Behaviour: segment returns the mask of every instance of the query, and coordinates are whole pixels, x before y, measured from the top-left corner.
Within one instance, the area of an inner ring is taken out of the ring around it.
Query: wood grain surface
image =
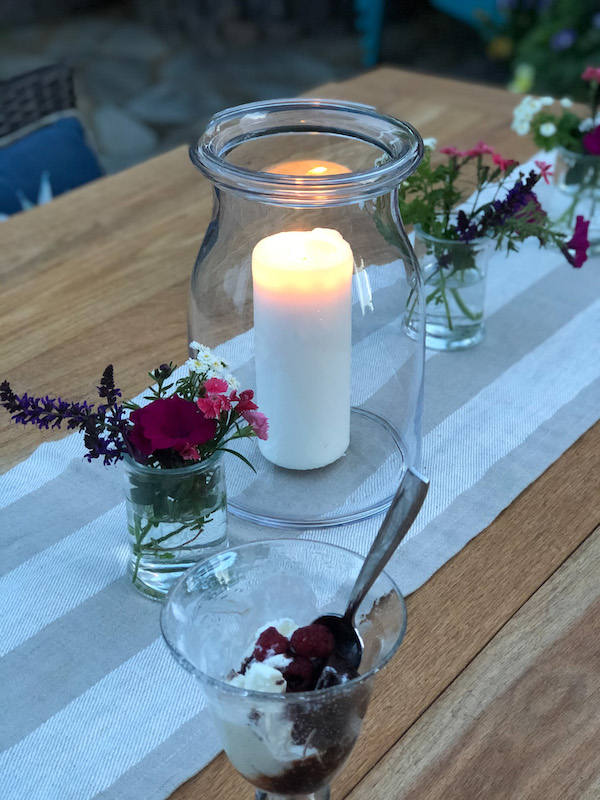
[[[600,527],[549,580],[538,590],[357,787],[349,796],[350,800],[398,798],[404,800],[484,797],[489,799],[524,798],[531,800],[578,800],[584,796],[600,797],[600,765],[596,754],[600,731],[600,592]]]
[[[392,800],[396,798],[460,800],[551,798],[599,798],[600,759],[592,743],[598,732],[598,535],[586,542],[600,523],[600,427],[597,423],[485,530],[408,599],[409,629],[399,653],[379,677],[362,736],[346,768],[333,784],[333,798]],[[159,362],[186,358],[186,315],[189,278],[212,208],[211,186],[191,165],[184,147],[122,173],[90,184],[0,225],[0,379],[9,378],[15,389],[90,400],[105,364],[112,362],[125,398],[146,387],[146,371]],[[462,148],[484,139],[510,158],[527,159],[533,150],[530,139],[517,137],[508,126],[516,98],[501,90],[381,67],[349,81],[318,88],[307,95],[362,101],[412,123],[422,134]],[[221,755],[173,794],[171,800],[250,800],[254,792]],[[0,472],[26,457],[49,434],[16,426],[3,415],[0,419]]]

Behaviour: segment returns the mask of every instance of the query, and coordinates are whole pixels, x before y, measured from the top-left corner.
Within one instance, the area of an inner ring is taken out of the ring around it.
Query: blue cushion
[[[47,173],[53,197],[101,176],[103,172],[94,153],[87,143],[82,125],[76,117],[65,117],[38,129],[0,149],[0,213],[10,214],[23,210],[23,198],[37,204],[43,174]]]

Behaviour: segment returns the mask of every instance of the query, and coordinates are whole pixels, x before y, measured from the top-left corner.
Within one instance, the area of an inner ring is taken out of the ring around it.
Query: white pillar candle
[[[317,228],[306,232],[282,232],[262,239],[253,249],[252,260],[257,404],[269,421],[269,439],[258,442],[262,454],[274,464],[291,469],[305,470],[325,466],[340,458],[348,448],[350,429],[351,307],[351,285],[353,269],[353,255],[350,247],[337,230]]]

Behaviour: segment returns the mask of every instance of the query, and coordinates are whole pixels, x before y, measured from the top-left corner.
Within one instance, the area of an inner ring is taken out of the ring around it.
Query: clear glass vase
[[[377,579],[358,610],[356,620],[364,648],[358,678],[323,689],[280,694],[239,688],[226,681],[231,669],[238,670],[247,651],[253,647],[258,629],[286,617],[304,626],[323,614],[344,612],[353,584],[365,560],[357,554],[330,544],[306,540],[280,539],[239,546],[214,556],[191,569],[172,590],[161,614],[161,630],[174,658],[198,679],[225,751],[234,766],[256,789],[256,800],[292,799],[299,800],[328,800],[330,783],[349,757],[359,735],[377,673],[399,648],[406,628],[406,609],[399,589],[384,571]]]
[[[227,110],[215,116],[191,154],[193,162],[214,185],[214,211],[192,275],[189,308],[189,338],[212,347],[229,362],[243,386],[254,389],[259,409],[270,419],[268,441],[246,440],[235,445],[257,470],[255,476],[234,467],[227,470],[229,509],[241,517],[267,525],[288,528],[321,527],[349,523],[386,509],[408,464],[418,466],[421,449],[421,424],[424,339],[412,341],[402,335],[402,312],[409,294],[419,302],[422,296],[419,267],[397,212],[396,190],[401,181],[416,168],[422,156],[422,140],[409,124],[379,114],[367,106],[330,101],[296,99],[256,103]]]
[[[227,544],[225,472],[222,461],[222,453],[217,453],[205,461],[181,468],[163,469],[142,465],[127,457],[123,460],[125,478],[127,522],[131,548],[130,569],[134,586],[144,594],[154,599],[163,599],[172,585],[186,569]]]
[[[493,250],[493,242],[487,239],[479,239],[469,243],[433,237],[426,233],[417,225],[415,229],[415,251],[421,265],[425,292],[425,308],[422,312],[414,295],[408,297],[404,317],[404,328],[409,337],[418,337],[423,329],[423,312],[425,321],[425,344],[428,349],[449,351],[469,348],[476,345],[483,339],[485,331],[484,320],[485,291],[488,262]]]
[[[600,156],[589,154],[575,153],[559,146],[557,152],[554,169],[554,185],[559,194],[557,201],[553,206],[557,209],[553,215],[556,223],[568,234],[572,233],[578,214],[590,221],[588,236],[590,243],[590,253],[600,253]]]

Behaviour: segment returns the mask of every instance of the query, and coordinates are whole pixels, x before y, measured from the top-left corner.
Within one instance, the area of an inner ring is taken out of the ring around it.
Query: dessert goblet
[[[406,625],[406,613],[403,598],[397,586],[385,572],[378,577],[355,616],[364,649],[358,677],[351,678],[333,671],[332,685],[310,691],[258,691],[230,682],[252,650],[258,632],[282,617],[304,626],[322,614],[342,612],[364,559],[356,553],[331,544],[295,539],[279,539],[240,545],[210,557],[187,571],[171,590],[161,614],[162,633],[175,659],[200,680],[208,707],[228,757],[236,769],[256,788],[256,800],[291,798],[298,800],[328,800],[330,782],[346,761],[358,737],[366,713],[376,673],[389,661],[402,641]]]

